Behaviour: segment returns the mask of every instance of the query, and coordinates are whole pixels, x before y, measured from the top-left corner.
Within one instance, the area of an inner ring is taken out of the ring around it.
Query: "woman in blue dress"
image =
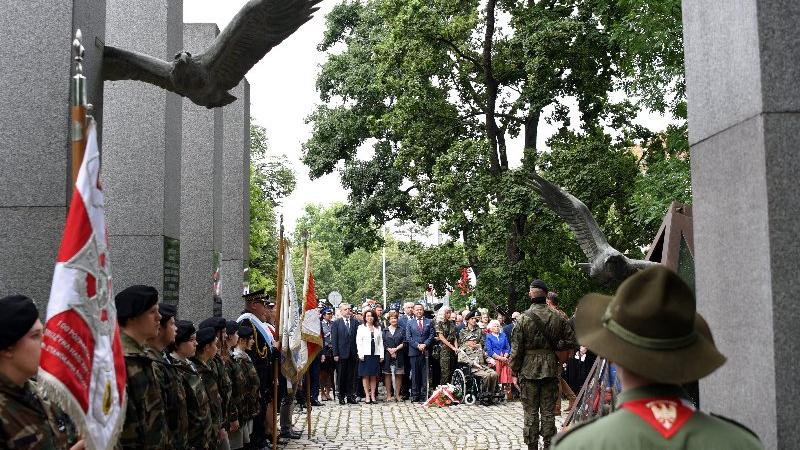
[[[364,324],[359,326],[356,335],[356,342],[359,359],[358,368],[358,376],[361,377],[365,394],[365,403],[370,404],[376,401],[377,380],[380,373],[380,364],[384,359],[384,348],[382,338],[382,333],[377,315],[374,310],[368,310],[364,312]]]
[[[386,401],[389,402],[393,401],[398,402],[402,401],[400,390],[404,371],[403,363],[405,352],[405,333],[398,325],[398,311],[389,311],[387,320],[388,326],[383,329],[383,344],[385,349],[384,360],[382,371],[384,375],[384,385],[386,389]],[[392,395],[392,386],[394,386],[394,398]]]

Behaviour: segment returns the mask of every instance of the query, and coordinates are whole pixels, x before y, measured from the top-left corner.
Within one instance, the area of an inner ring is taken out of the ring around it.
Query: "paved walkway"
[[[303,439],[291,441],[283,448],[287,450],[372,449],[390,450],[447,449],[463,450],[480,449],[526,449],[522,436],[523,411],[520,401],[488,407],[460,405],[442,408],[422,407],[409,402],[347,405],[340,405],[336,402],[326,401],[324,406],[314,408],[312,412],[312,436],[309,440],[303,421]],[[417,438],[412,442],[399,442],[393,436],[413,436]],[[567,415],[556,416],[556,425],[559,430]],[[566,400],[562,406],[566,410]]]

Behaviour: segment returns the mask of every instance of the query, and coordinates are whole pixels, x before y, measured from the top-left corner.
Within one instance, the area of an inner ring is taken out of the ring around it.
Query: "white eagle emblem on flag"
[[[650,409],[655,419],[666,429],[670,429],[677,418],[677,403],[667,400],[657,400],[646,404]]]

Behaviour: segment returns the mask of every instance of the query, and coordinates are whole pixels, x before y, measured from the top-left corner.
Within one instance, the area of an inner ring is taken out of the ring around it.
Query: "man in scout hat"
[[[716,350],[708,324],[696,311],[695,299],[689,287],[671,269],[658,265],[639,272],[622,283],[614,297],[590,293],[581,300],[576,317],[576,329],[580,343],[616,364],[622,384],[622,391],[617,400],[617,411],[604,418],[577,426],[555,439],[554,449],[709,449],[763,449],[756,435],[744,427],[727,419],[698,411],[680,385],[705,377],[724,364],[727,359]]]
[[[11,295],[0,299],[0,386],[0,448],[44,448],[80,450],[85,448],[83,440],[76,442],[75,428],[68,416],[55,405],[40,397],[34,383],[30,379],[37,374],[41,353],[43,329],[36,306],[30,298],[20,295]]]
[[[166,417],[165,408],[154,366],[155,362],[148,356],[144,346],[145,342],[158,336],[161,316],[158,310],[158,292],[153,286],[133,285],[116,294],[115,298],[121,343],[126,365],[127,379],[126,385],[127,403],[124,426],[119,441],[123,449],[165,449],[170,448],[170,437]]]
[[[549,447],[551,439],[556,433],[554,409],[558,393],[557,368],[559,364],[554,351],[572,348],[576,345],[575,336],[570,325],[546,304],[547,286],[545,282],[537,279],[531,283],[529,293],[532,300],[531,306],[518,317],[512,338],[509,364],[515,385],[519,383],[525,418],[523,428],[524,440],[529,449],[538,449],[538,437],[542,435],[545,450]]]

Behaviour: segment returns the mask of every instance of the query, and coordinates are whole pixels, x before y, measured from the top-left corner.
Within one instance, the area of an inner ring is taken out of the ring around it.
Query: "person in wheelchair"
[[[471,373],[482,380],[483,394],[481,402],[484,406],[492,405],[492,399],[495,395],[498,387],[498,374],[486,364],[485,354],[477,341],[477,337],[473,335],[468,337],[465,343],[467,345],[458,349],[458,361],[469,366]]]

